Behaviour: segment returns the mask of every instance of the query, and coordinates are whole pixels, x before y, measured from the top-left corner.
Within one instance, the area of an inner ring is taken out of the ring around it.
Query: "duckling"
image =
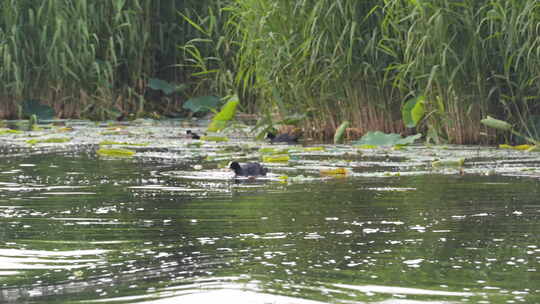
[[[190,130],[188,130],[187,129],[186,134],[193,139],[200,139],[200,136],[199,135],[195,133]]]
[[[266,176],[268,169],[263,167],[261,164],[254,162],[246,163],[242,165],[235,161],[234,161],[229,164],[229,168],[234,171],[236,177],[237,176]]]

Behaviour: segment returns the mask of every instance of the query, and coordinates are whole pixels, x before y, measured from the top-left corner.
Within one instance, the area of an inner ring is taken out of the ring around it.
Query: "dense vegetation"
[[[489,114],[519,124],[527,133],[535,133],[539,112],[540,68],[540,3],[535,0],[513,1],[498,0],[432,1],[410,0],[323,1],[253,0],[203,1],[199,0],[123,1],[12,0],[2,2],[0,25],[0,97],[3,105],[9,105],[4,116],[14,111],[16,105],[25,99],[40,99],[59,108],[64,117],[81,115],[103,117],[113,108],[140,113],[152,111],[167,113],[179,111],[181,103],[191,96],[214,94],[221,96],[233,92],[240,94],[244,111],[259,113],[279,113],[283,116],[308,113],[303,129],[330,134],[346,119],[360,133],[370,130],[401,132],[407,131],[401,119],[402,104],[414,98],[421,100],[426,114],[416,127],[433,139],[461,143],[486,141],[479,120]],[[151,78],[182,85],[170,95],[148,87]]]

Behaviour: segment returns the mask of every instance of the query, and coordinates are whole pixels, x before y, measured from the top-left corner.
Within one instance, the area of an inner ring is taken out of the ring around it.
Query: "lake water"
[[[477,148],[454,148],[457,152],[472,156],[475,165],[463,171],[430,171],[416,163],[408,164],[417,171],[401,169],[405,162],[398,155],[378,154],[355,156],[347,161],[352,173],[346,177],[323,178],[312,170],[316,164],[328,165],[330,152],[294,157],[288,165],[267,164],[274,174],[265,179],[236,180],[218,164],[181,150],[159,153],[145,147],[140,157],[125,159],[97,157],[94,150],[69,152],[62,151],[3,156],[0,165],[0,302],[43,303],[290,303],[540,303],[540,210],[538,168],[537,161],[498,161],[497,166],[483,168],[490,162]],[[526,168],[504,174],[517,163],[526,163]],[[431,154],[419,148],[411,154],[420,158]],[[521,151],[506,153],[519,159]],[[172,153],[180,157],[172,160],[164,156]],[[302,178],[285,180],[283,174]],[[342,154],[334,164],[349,156]],[[376,166],[384,160],[388,167]]]

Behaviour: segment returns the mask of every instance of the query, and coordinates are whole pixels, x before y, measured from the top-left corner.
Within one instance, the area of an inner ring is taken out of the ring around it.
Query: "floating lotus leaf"
[[[35,144],[42,143],[63,143],[71,141],[71,138],[50,138],[46,139],[36,139],[26,140],[26,143],[33,145]]]
[[[199,148],[203,145],[202,144],[201,142],[190,142],[192,143],[189,143],[188,142],[187,147],[194,148]]]
[[[526,150],[530,150],[535,145],[528,145],[526,144],[522,145],[518,145],[514,146],[505,144],[501,144],[500,146],[499,144],[499,148],[504,149],[508,149],[519,150],[523,151]]]
[[[102,145],[120,145],[137,146],[148,146],[148,144],[144,143],[136,143],[122,142],[118,142],[106,140],[99,142],[100,147]]]
[[[22,133],[22,131],[16,130],[5,128],[0,128],[0,135],[11,134],[18,134]]]
[[[361,145],[355,145],[354,147],[358,149],[375,149],[378,147],[374,145],[363,144]]]
[[[414,143],[415,140],[421,138],[422,134],[418,134],[409,136],[402,138],[400,134],[393,133],[389,134],[384,133],[379,131],[369,132],[365,134],[362,138],[353,144],[360,145],[387,146],[402,145],[406,145]]]
[[[131,150],[125,149],[97,149],[96,153],[101,156],[120,157],[132,157],[135,153],[136,152]]]
[[[266,155],[262,157],[264,163],[265,162],[288,162],[290,158],[288,155],[270,155],[266,156]]]
[[[457,159],[450,159],[434,161],[432,162],[432,166],[435,167],[462,167],[464,164],[465,160],[464,158],[461,158]]]
[[[348,174],[348,170],[345,168],[332,168],[330,169],[321,169],[319,170],[321,175],[331,175],[329,176],[336,175],[346,175]]]
[[[259,149],[259,153],[268,154],[285,154],[289,153],[289,149],[285,148],[280,148],[264,147]]]
[[[303,148],[303,151],[307,152],[324,151],[326,150],[325,147],[305,147],[307,148]]]
[[[222,142],[226,142],[230,140],[229,139],[228,137],[218,136],[203,136],[202,135],[201,140],[206,141]]]

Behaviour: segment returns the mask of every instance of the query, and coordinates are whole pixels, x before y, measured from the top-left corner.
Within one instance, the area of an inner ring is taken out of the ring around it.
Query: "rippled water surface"
[[[92,152],[54,152],[3,157],[0,166],[0,302],[59,303],[365,303],[540,303],[539,184],[534,163],[521,175],[433,172],[416,174],[397,174],[383,177],[372,174],[384,170],[372,164],[381,161],[376,157],[347,160],[355,172],[344,178],[323,178],[310,174],[313,163],[326,162],[327,156],[306,156],[292,167],[268,164],[274,174],[265,179],[236,180],[218,165],[204,163],[201,170],[192,169],[201,159],[165,161],[148,152],[145,158],[115,159],[98,157]],[[401,160],[381,156],[397,172]],[[306,175],[296,182],[284,181],[280,175]],[[514,163],[510,162],[495,168],[503,172]],[[474,161],[481,165],[484,160],[479,156]],[[166,153],[186,154],[179,150]]]

